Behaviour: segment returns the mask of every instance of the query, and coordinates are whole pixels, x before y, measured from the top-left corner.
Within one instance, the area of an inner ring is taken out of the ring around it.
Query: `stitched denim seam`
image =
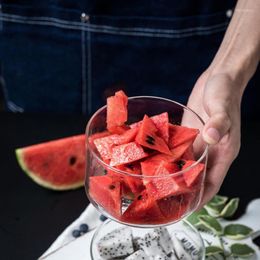
[[[228,23],[225,24],[227,25],[219,28],[206,31],[195,31],[191,33],[170,34],[156,33],[151,33],[131,32],[124,32],[119,30],[115,31],[107,30],[103,29],[93,29],[85,26],[84,31],[88,31],[98,33],[104,33],[117,35],[134,36],[139,36],[159,38],[181,38],[193,36],[199,36],[208,35],[226,30]],[[48,25],[57,27],[65,29],[70,29],[76,30],[80,29],[73,26],[64,26],[51,23],[38,23],[34,22],[32,23],[29,21],[21,21],[7,20],[10,22],[16,22],[25,24],[29,24],[36,25],[36,24],[41,25]]]
[[[82,22],[81,40],[81,44],[82,60],[82,94],[82,113],[84,114],[86,111],[86,54],[85,41],[85,37],[84,22]]]
[[[176,34],[179,35],[184,34],[184,36],[189,35],[184,32],[194,32],[195,35],[213,32],[217,29],[225,29],[229,22],[225,22],[210,26],[189,28],[184,29],[180,30],[166,29],[137,28],[138,27],[115,27],[103,25],[87,24],[84,25],[84,30],[88,31],[89,30],[93,32],[110,32],[115,34],[119,33],[127,35],[127,32],[130,35],[134,35],[139,33],[140,36],[147,36],[160,35],[159,37],[163,37],[161,35],[172,35]],[[21,18],[11,18],[17,16],[1,14],[0,16],[0,20],[3,20],[9,22],[25,23],[25,24],[54,26],[66,29],[82,30],[82,24],[75,22],[65,22],[64,20],[60,20],[56,18],[47,18],[44,20],[38,20],[30,18],[31,19],[26,19],[20,15]]]
[[[177,33],[197,31],[204,31],[214,29],[222,26],[226,26],[228,22],[224,22],[222,23],[217,24],[210,26],[206,26],[202,27],[202,26],[190,28],[181,29],[177,30],[171,29],[157,29],[153,28],[123,27],[118,27],[103,25],[89,24],[86,26],[93,28],[93,29],[97,29],[101,28],[109,30],[114,30],[135,31],[147,32],[168,33]],[[53,25],[58,24],[65,26],[67,25],[70,29],[72,26],[76,29],[80,29],[82,26],[82,24],[78,22],[68,21],[52,17],[33,17],[27,18],[29,17],[15,15],[7,14],[1,14],[1,16],[6,17],[8,20],[8,17],[12,18],[15,20],[27,21],[31,21],[31,23],[36,22],[40,24],[42,22],[53,22]]]
[[[91,114],[92,110],[92,79],[91,75],[92,71],[92,61],[91,44],[91,33],[88,29],[87,35],[88,35],[87,39],[88,57],[88,114]],[[88,22],[89,24],[89,21]]]

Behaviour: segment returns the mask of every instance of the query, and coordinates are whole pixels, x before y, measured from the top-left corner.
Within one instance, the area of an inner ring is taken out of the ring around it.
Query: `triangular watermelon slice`
[[[127,112],[127,105],[128,99],[124,92],[120,91],[115,93],[115,96],[108,97],[107,100],[107,129],[111,132],[113,133],[113,130],[117,129],[118,126],[123,126],[124,124],[127,120],[128,113]]]
[[[157,200],[179,194],[187,192],[187,187],[181,176],[172,177],[171,173],[174,173],[174,170],[178,171],[179,170],[176,165],[172,164],[172,171],[170,168],[170,164],[162,161],[157,165],[148,161],[145,161],[141,163],[142,174],[145,176],[158,176],[158,178],[144,178],[143,182],[144,182],[147,191],[150,196]],[[169,175],[169,177],[166,176]]]
[[[18,162],[27,175],[40,185],[46,188],[57,190],[65,190],[78,188],[84,185],[85,171],[86,167],[85,154],[85,134],[61,139],[47,142],[22,148],[16,149],[16,154]]]
[[[131,176],[125,175],[122,174],[124,181],[124,182],[129,188],[133,194],[134,195],[141,193],[142,189],[143,191],[145,187],[144,187],[141,175],[141,167],[139,163],[131,163],[133,164],[120,165],[116,167],[119,169],[125,172],[136,175],[140,175],[140,177]]]
[[[112,152],[110,164],[112,166],[122,165],[137,161],[143,158],[148,156],[148,155],[143,149],[141,146],[134,142],[130,142],[130,143],[120,145],[112,147]]]
[[[152,120],[158,131],[158,135],[164,139],[166,143],[168,143],[169,137],[169,119],[168,114],[169,113],[165,112],[151,117],[149,118]],[[130,125],[130,128],[136,128],[141,126],[142,122],[143,121],[139,121],[139,122],[134,123]]]
[[[108,160],[111,159],[112,153],[112,148],[116,145],[118,145],[128,143],[134,140],[136,136],[138,129],[130,129],[121,134],[122,135],[116,134],[114,134],[107,136],[99,138],[97,138],[93,141],[97,149],[101,156],[104,160]]]
[[[184,175],[184,179],[188,187],[190,187],[194,185],[202,174],[204,169],[205,165],[201,163],[197,163],[196,165],[189,170],[185,172],[184,171],[183,177]],[[190,160],[182,160],[184,161],[183,166],[183,170],[187,168],[197,162]]]
[[[165,219],[160,210],[158,206],[156,201],[151,198],[145,189],[130,205],[127,209],[123,214],[121,220],[125,222],[139,224],[157,224],[164,223]]]
[[[170,149],[176,148],[177,147],[183,144],[188,142],[193,143],[196,137],[199,133],[199,131],[198,129],[190,128],[182,126],[174,125],[173,124],[169,124],[169,140],[168,144]]]
[[[89,192],[90,196],[94,201],[100,205],[109,213],[113,216],[118,218],[121,214],[121,183],[108,176],[91,176],[93,177],[89,177]]]
[[[160,152],[163,153],[171,155],[171,151],[169,150],[168,146],[161,136],[160,138],[157,134],[158,131],[155,125],[151,119],[146,115],[145,115],[141,125],[139,128],[136,138],[136,142],[143,146]]]

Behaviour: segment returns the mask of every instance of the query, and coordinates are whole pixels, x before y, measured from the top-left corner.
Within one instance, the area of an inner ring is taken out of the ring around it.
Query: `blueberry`
[[[102,215],[100,215],[100,219],[101,221],[105,221],[107,218],[106,216]]]
[[[73,237],[75,237],[76,238],[81,236],[81,232],[78,230],[73,230],[72,233]]]
[[[90,227],[86,224],[81,224],[79,228],[80,232],[84,233],[88,232],[89,228]]]

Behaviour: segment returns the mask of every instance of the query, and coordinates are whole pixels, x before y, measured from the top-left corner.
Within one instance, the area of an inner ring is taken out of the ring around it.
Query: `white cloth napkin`
[[[58,257],[63,255],[62,250],[67,254],[76,248],[84,250],[89,250],[89,247],[81,248],[88,243],[88,247],[90,244],[90,239],[93,234],[92,230],[93,230],[103,222],[100,219],[101,214],[90,204],[78,218],[62,232],[49,248],[39,259],[49,259],[47,255],[51,255],[51,259],[66,259]],[[255,231],[259,231],[260,236],[260,198],[252,201],[248,206],[245,214],[239,219],[235,221],[222,221],[223,224],[238,223],[246,225],[250,227]],[[89,227],[89,232],[85,238],[76,239],[72,234],[73,230],[78,229],[80,225],[86,223]],[[256,250],[257,254],[255,259],[260,259],[260,251],[258,247],[252,243],[251,238],[247,238],[244,242],[251,246]],[[201,233],[203,239],[207,241],[206,245],[209,241],[217,245],[214,240],[214,236],[211,236],[207,233]],[[57,258],[53,257],[55,251],[60,251]],[[71,245],[73,240],[78,240],[78,245]],[[87,259],[85,258],[81,257],[73,259]],[[67,247],[66,251],[63,249]],[[75,251],[74,254],[75,257]]]

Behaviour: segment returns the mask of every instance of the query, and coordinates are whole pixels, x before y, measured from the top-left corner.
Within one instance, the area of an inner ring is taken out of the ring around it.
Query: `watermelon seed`
[[[134,168],[134,165],[132,164],[128,164],[125,166],[131,170],[135,169]]]
[[[151,145],[154,145],[155,140],[152,136],[148,135],[146,137],[146,142]]]
[[[181,160],[180,160],[176,163],[180,170],[182,169],[185,164],[185,161]]]
[[[111,184],[110,186],[109,184],[109,189],[113,190],[114,188],[115,190],[115,185]]]
[[[136,198],[139,200],[143,199],[142,198],[142,195],[140,195]]]
[[[70,157],[69,162],[70,165],[74,165],[76,162],[76,158],[77,157],[74,156]]]

